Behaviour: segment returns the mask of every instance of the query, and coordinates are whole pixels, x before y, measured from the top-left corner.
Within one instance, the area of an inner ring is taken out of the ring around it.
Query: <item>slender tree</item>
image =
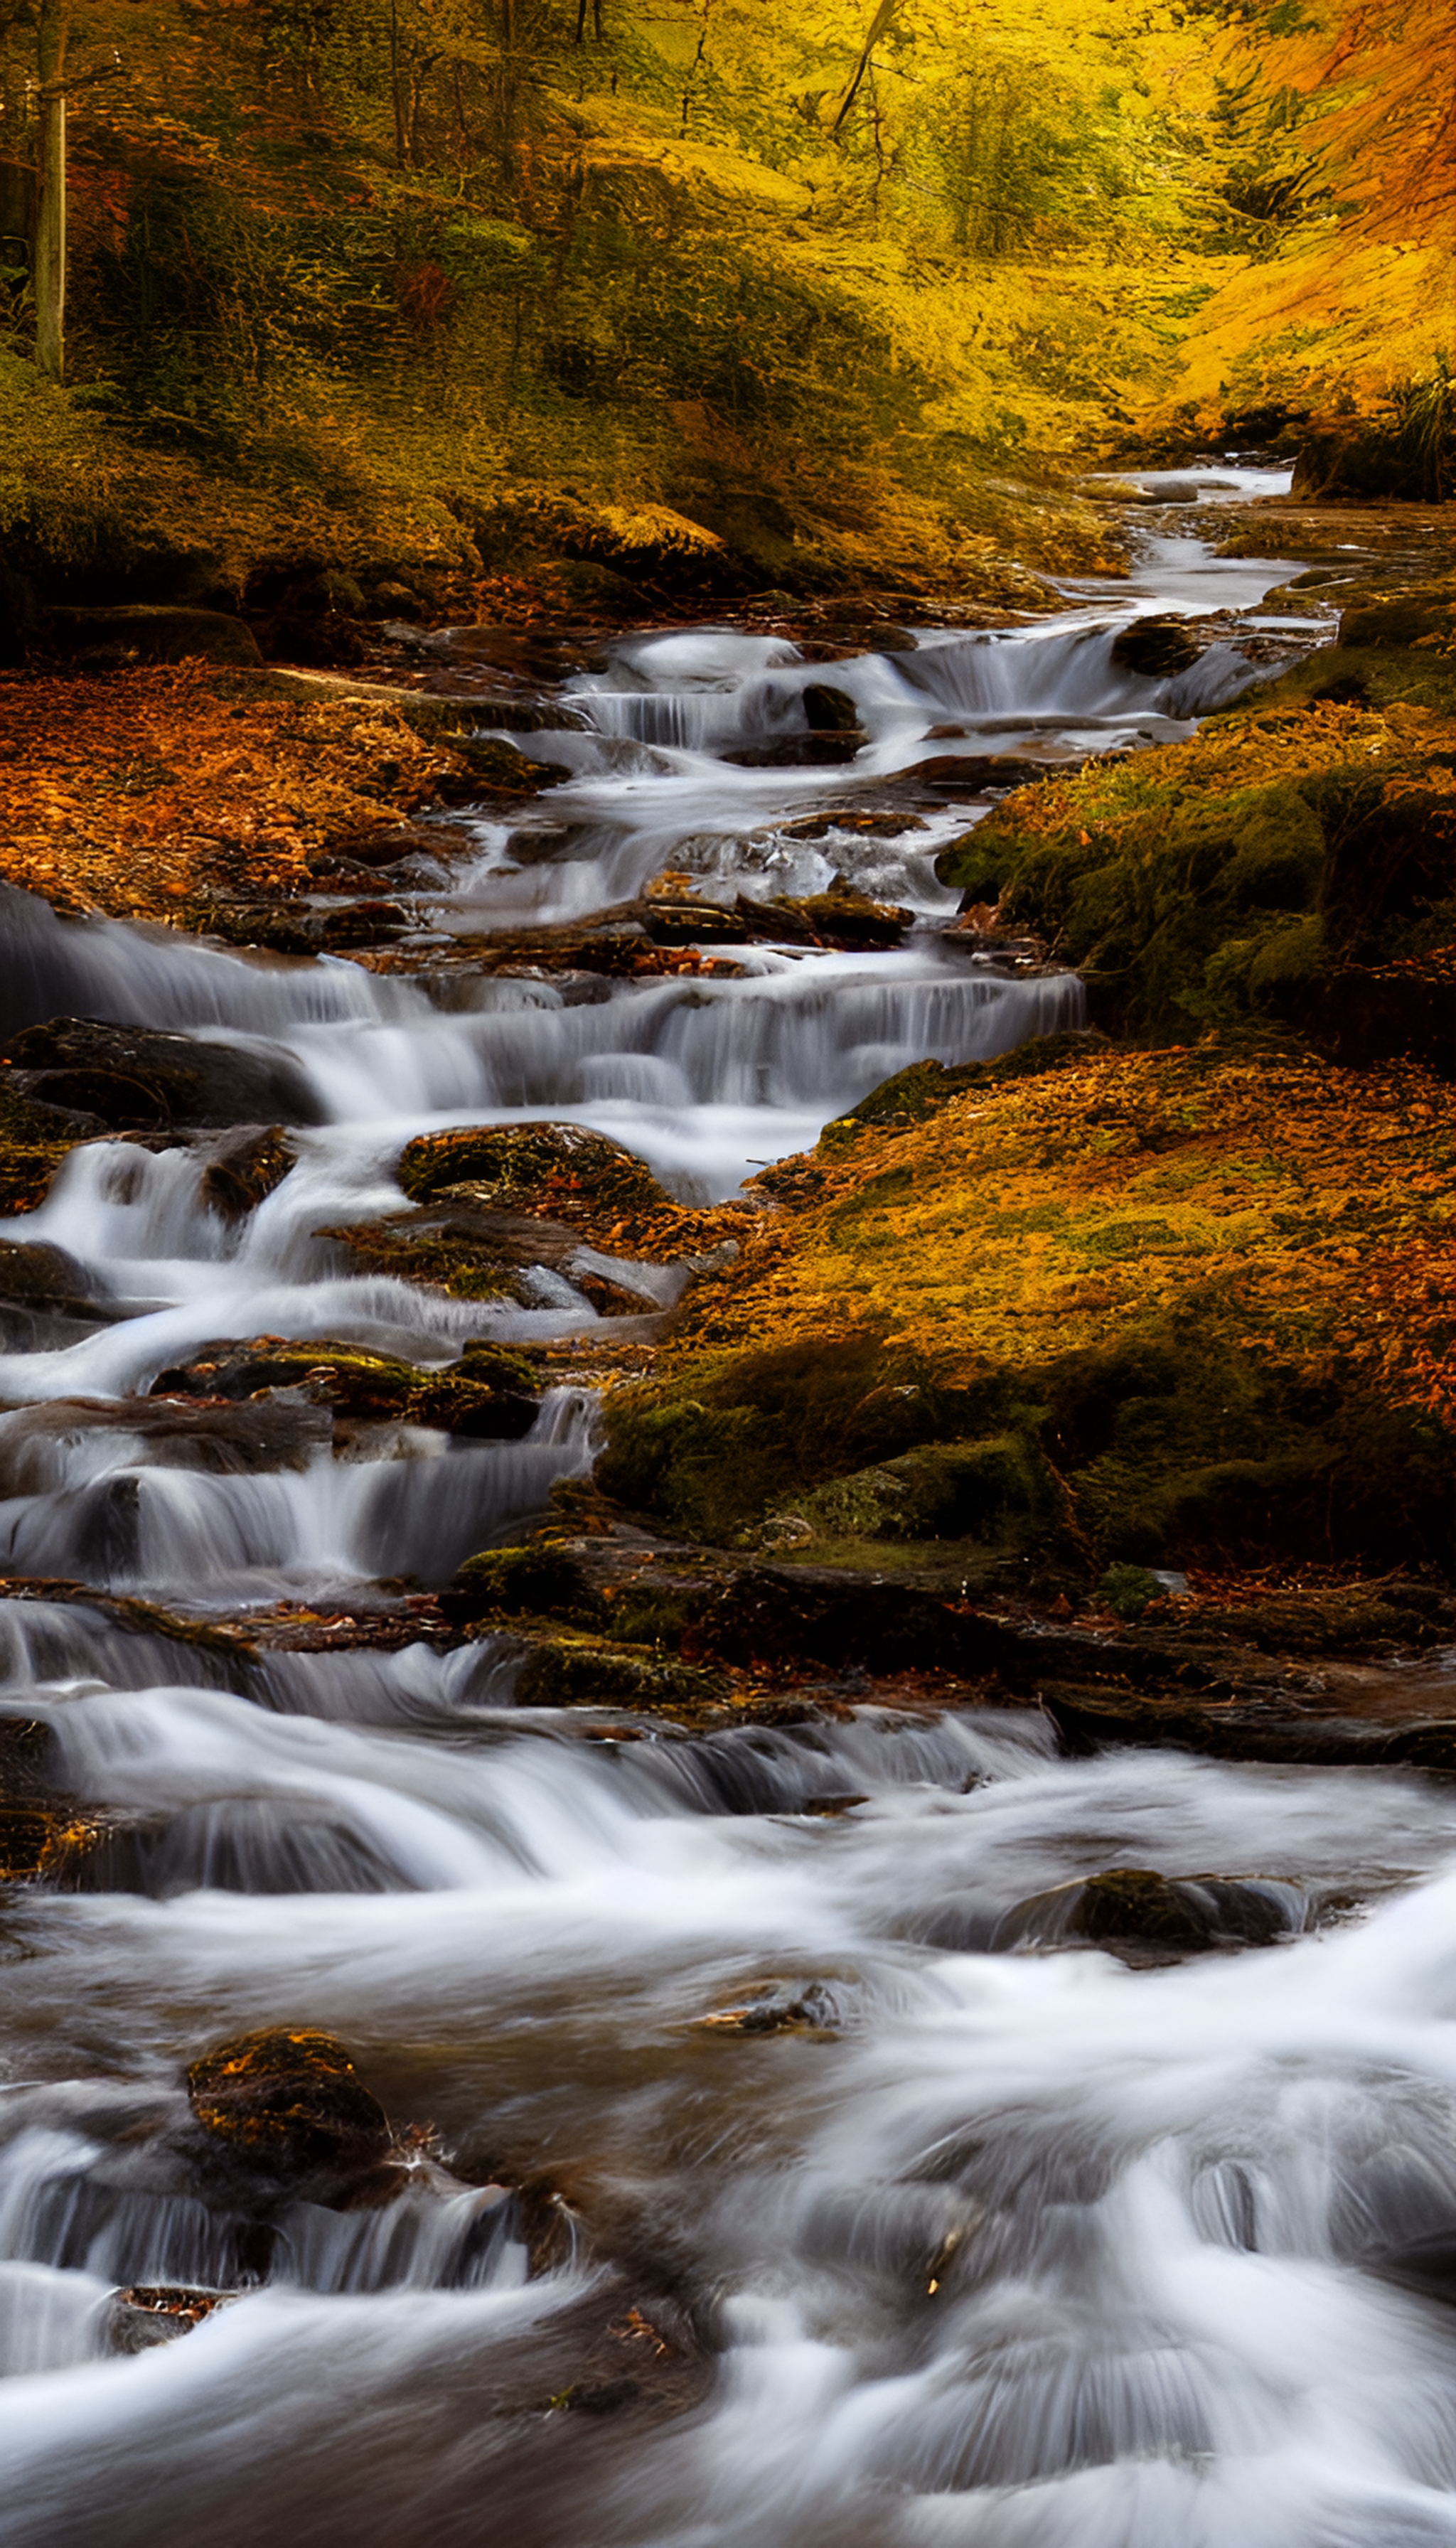
[[[41,0],[38,51],[39,95],[39,194],[36,226],[34,282],[37,307],[37,362],[42,374],[59,383],[63,376],[66,264],[66,104],[64,78],[71,0]]]

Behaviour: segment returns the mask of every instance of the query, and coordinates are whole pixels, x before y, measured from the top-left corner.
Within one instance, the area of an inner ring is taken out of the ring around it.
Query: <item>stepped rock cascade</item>
[[[1062,1756],[1039,1708],[838,1706],[701,1724],[522,1699],[522,1640],[503,1629],[433,1643],[410,1620],[471,1553],[512,1546],[594,1455],[595,1397],[568,1370],[496,1434],[339,1411],[322,1358],[353,1346],[435,1377],[469,1369],[463,1349],[650,1342],[693,1271],[572,1240],[478,1298],[359,1267],[339,1231],[405,1212],[399,1155],[417,1135],[545,1118],[610,1136],[690,1206],[721,1202],[909,1063],[988,1058],[1085,1018],[1076,977],[956,948],[933,860],[1009,782],[993,756],[1049,768],[1174,736],[1256,677],[1239,644],[1289,563],[1215,559],[1200,514],[1288,482],[1242,467],[1181,475],[1131,587],[1069,589],[1060,618],[1007,630],[917,629],[892,650],[811,665],[785,640],[709,627],[623,638],[565,687],[553,789],[422,864],[408,963],[266,959],[4,896],[6,1034],[64,1018],[166,1031],[256,1056],[305,1093],[272,1188],[238,1216],[208,1181],[217,1132],[89,1133],[0,1243],[59,1251],[64,1297],[0,1302],[0,1744],[7,1846],[32,1853],[0,1911],[0,2548],[153,2548],[154,2540],[582,2548],[1431,2548],[1456,2536],[1456,1795],[1404,1772],[1247,1768],[1164,1750]],[[652,910],[652,886],[723,925],[682,973],[489,960],[491,941]],[[1148,1866],[1203,1939],[1138,1960],[1098,1946],[1088,1880]],[[898,944],[858,950],[773,929],[771,905],[845,889],[901,913]],[[1157,679],[1123,668],[1116,642],[1139,614],[1221,613],[1197,661]],[[220,1356],[243,1339],[317,1347],[318,1372],[229,1397]],[[243,2083],[284,2045],[297,2068],[238,2132],[199,2088],[203,2055]]]

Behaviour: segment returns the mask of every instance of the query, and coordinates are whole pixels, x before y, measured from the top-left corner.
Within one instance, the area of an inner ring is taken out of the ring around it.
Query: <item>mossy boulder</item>
[[[643,1161],[608,1138],[576,1124],[546,1122],[479,1127],[417,1138],[402,1153],[398,1173],[405,1192],[412,1202],[425,1203],[444,1191],[468,1184],[525,1204],[555,1209],[567,1195],[587,1193],[603,1208],[642,1212],[662,1211],[670,1200]]]
[[[1208,1875],[1174,1879],[1146,1867],[1116,1867],[1032,1897],[1002,1917],[993,1935],[992,1947],[1083,1945],[1101,1947],[1136,1960],[1172,1960],[1189,1955],[1271,1945],[1304,1927],[1304,1900],[1297,1887]]]
[[[813,1529],[832,1539],[931,1540],[949,1538],[1005,1544],[1020,1524],[1047,1514],[1055,1506],[1050,1482],[1032,1433],[1007,1431],[978,1440],[932,1443],[826,1485],[797,1500],[797,1509]]]
[[[197,2123],[219,2152],[250,2176],[323,2200],[363,2199],[367,2188],[384,2174],[393,2142],[386,2111],[362,2081],[346,2048],[334,2037],[313,2029],[274,2029],[228,2040],[193,2061],[186,2074],[188,2099]]]
[[[427,1371],[357,1345],[328,1340],[294,1342],[267,1336],[245,1342],[225,1339],[200,1348],[185,1364],[165,1368],[151,1386],[154,1397],[195,1397],[244,1402],[270,1391],[297,1392],[346,1417],[428,1426],[473,1438],[518,1439],[528,1432],[538,1412],[539,1379],[532,1365],[523,1357],[488,1343],[468,1343],[459,1362],[442,1372]]]
[[[227,613],[175,603],[131,602],[106,606],[58,606],[47,614],[45,634],[56,651],[71,657],[81,656],[90,667],[136,661],[172,664],[194,659],[235,667],[256,667],[263,661],[256,640],[244,622]]]
[[[66,1252],[50,1243],[0,1241],[0,1302],[32,1309],[65,1310],[84,1306],[89,1298],[88,1281],[81,1267]]]
[[[445,1602],[448,1613],[457,1620],[489,1624],[536,1616],[582,1626],[594,1626],[605,1618],[606,1606],[598,1590],[571,1552],[544,1540],[482,1552],[464,1563]]]
[[[693,1716],[722,1708],[729,1699],[731,1685],[725,1674],[647,1646],[557,1630],[548,1637],[530,1639],[514,1694],[517,1704],[544,1707],[595,1706]]]

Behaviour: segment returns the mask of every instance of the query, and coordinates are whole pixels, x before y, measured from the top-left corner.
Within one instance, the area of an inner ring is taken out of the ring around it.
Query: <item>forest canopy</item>
[[[11,457],[0,480],[0,523],[63,514],[70,482],[136,481],[137,452],[324,508],[404,501],[423,520],[532,489],[680,507],[714,534],[746,541],[770,576],[806,500],[831,550],[867,521],[879,552],[995,536],[995,471],[1040,474],[1161,436],[1171,452],[1214,436],[1261,439],[1336,410],[1372,411],[1423,395],[1448,411],[1452,2],[1275,0],[1274,7],[1050,0],[1035,14],[1002,0],[788,0],[770,12],[741,0],[0,0],[5,325],[0,365]],[[36,404],[34,280],[25,246],[41,48],[69,36],[71,274],[65,406]]]

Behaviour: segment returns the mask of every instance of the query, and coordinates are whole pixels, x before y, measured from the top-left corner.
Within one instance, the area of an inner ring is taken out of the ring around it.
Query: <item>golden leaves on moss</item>
[[[870,1325],[887,1347],[924,1357],[954,1385],[991,1370],[1032,1372],[1171,1317],[1214,1320],[1238,1344],[1311,1377],[1372,1382],[1390,1402],[1421,1407],[1456,1430],[1456,1093],[1414,1065],[1347,1072],[1300,1055],[1197,1047],[1115,1053],[960,1100],[908,1131],[871,1131],[816,1168],[816,1182],[736,1274],[701,1300],[681,1340],[659,1360],[658,1381],[672,1383],[687,1360]]]

